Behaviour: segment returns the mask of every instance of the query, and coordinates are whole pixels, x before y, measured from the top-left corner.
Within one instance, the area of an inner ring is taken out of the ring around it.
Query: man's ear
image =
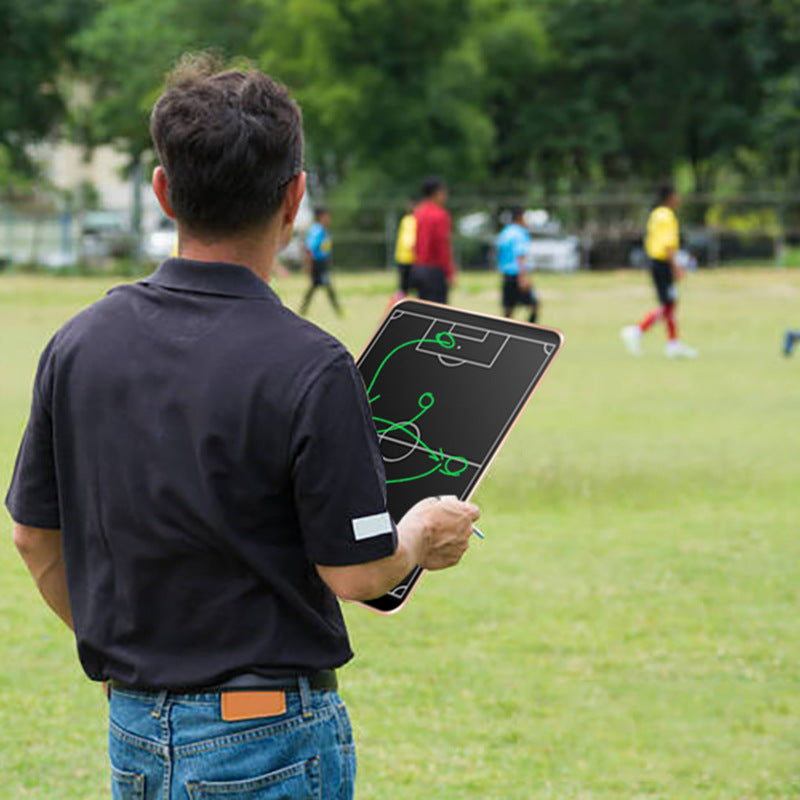
[[[152,183],[152,187],[155,195],[165,215],[172,220],[176,218],[169,201],[169,192],[167,174],[161,166],[157,166],[153,172]]]
[[[306,171],[302,171],[288,184],[282,210],[284,226],[292,226],[297,215],[306,187]]]

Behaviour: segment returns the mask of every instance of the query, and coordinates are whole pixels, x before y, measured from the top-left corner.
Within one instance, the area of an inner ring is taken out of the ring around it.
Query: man
[[[412,271],[412,287],[416,289],[420,299],[446,304],[448,300],[448,290],[454,285],[456,272],[451,249],[451,228],[450,217],[445,208],[447,200],[447,186],[440,177],[428,177],[422,187],[422,201],[418,206],[414,214],[416,221],[415,263]]]
[[[331,237],[329,232],[331,219],[329,211],[322,207],[315,209],[314,216],[315,221],[310,228],[305,241],[306,255],[306,264],[305,268],[311,279],[311,283],[301,304],[300,314],[305,315],[315,290],[319,287],[325,288],[335,312],[341,317],[342,311],[331,283],[330,268],[332,249]]]
[[[645,316],[639,324],[625,327],[621,333],[624,344],[631,354],[638,356],[642,353],[641,336],[659,320],[663,319],[666,325],[668,340],[664,351],[666,356],[672,358],[695,358],[698,352],[679,340],[676,314],[678,295],[678,284],[684,272],[676,260],[680,246],[679,223],[675,212],[680,204],[680,197],[671,184],[664,184],[659,188],[656,205],[648,218],[645,246],[650,265],[650,271],[660,306]]]
[[[518,206],[511,208],[511,221],[503,229],[496,240],[498,268],[502,275],[501,298],[504,316],[510,318],[518,304],[530,307],[529,322],[535,323],[538,315],[538,298],[532,287],[530,279],[528,252],[531,239],[530,234],[524,225],[524,209]]]
[[[352,798],[355,758],[347,715],[336,691],[336,669],[353,657],[336,597],[359,601],[384,594],[417,564],[434,570],[458,563],[467,546],[477,508],[451,498],[423,500],[396,525],[385,510],[385,475],[362,381],[343,345],[286,309],[267,284],[276,254],[289,239],[305,185],[301,113],[284,88],[260,72],[219,71],[208,58],[185,58],[152,111],[151,132],[160,164],[153,176],[153,189],[165,213],[177,221],[180,254],[140,283],[118,287],[67,323],[46,346],[36,375],[31,412],[7,498],[16,544],[50,607],[75,631],[80,660],[89,678],[110,684],[110,750],[113,796],[116,800],[262,796],[344,798]]]
[[[399,281],[398,288],[392,298],[392,303],[397,302],[408,295],[411,285],[411,271],[413,266],[417,223],[414,214],[414,204],[409,202],[406,207],[404,215],[399,224],[396,238],[395,253],[395,262],[397,267]]]

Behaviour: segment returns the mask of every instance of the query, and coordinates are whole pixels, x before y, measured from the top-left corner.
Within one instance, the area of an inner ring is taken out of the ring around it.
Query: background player
[[[663,318],[666,324],[668,339],[664,354],[669,357],[696,358],[697,351],[681,342],[678,336],[676,309],[678,298],[677,282],[681,279],[683,272],[676,259],[680,244],[679,225],[675,211],[680,204],[680,197],[672,184],[664,184],[659,188],[656,205],[648,218],[645,242],[645,248],[650,264],[650,270],[660,306],[646,315],[640,323],[623,328],[621,336],[629,352],[634,355],[641,355],[641,336],[657,321]]]
[[[399,284],[398,289],[391,299],[394,304],[408,295],[411,284],[411,271],[413,267],[417,227],[416,219],[414,215],[414,202],[409,202],[406,206],[404,215],[399,223],[396,240],[395,253],[395,260],[398,271]]]
[[[329,211],[321,207],[314,210],[315,223],[310,227],[305,241],[306,253],[305,271],[310,275],[311,283],[304,297],[300,307],[300,314],[305,316],[315,290],[319,287],[325,288],[334,309],[338,316],[342,317],[342,311],[331,283],[330,268],[332,245],[329,229],[331,219]]]
[[[529,322],[536,323],[539,305],[537,296],[531,285],[528,257],[528,252],[531,239],[530,234],[524,225],[524,208],[516,206],[511,209],[511,221],[503,229],[496,240],[498,269],[502,274],[502,282],[501,289],[503,313],[505,317],[511,317],[517,304],[530,307]]]
[[[428,177],[422,187],[422,201],[415,210],[416,223],[415,262],[412,272],[412,286],[418,293],[420,299],[447,304],[449,290],[455,283],[456,272],[451,249],[451,223],[450,216],[445,207],[447,200],[447,186],[441,177]]]

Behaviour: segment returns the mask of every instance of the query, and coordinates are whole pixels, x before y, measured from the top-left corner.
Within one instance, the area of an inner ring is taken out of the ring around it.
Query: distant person
[[[664,354],[671,358],[696,358],[698,352],[679,340],[676,310],[678,299],[678,283],[684,273],[677,261],[680,242],[678,217],[675,213],[680,204],[680,196],[671,184],[665,184],[659,187],[656,205],[649,216],[645,241],[645,248],[649,263],[650,271],[660,306],[647,314],[638,325],[630,325],[622,329],[621,336],[626,347],[631,354],[638,356],[642,354],[641,341],[642,335],[661,319],[665,322],[668,339]]]
[[[299,310],[301,315],[305,315],[313,295],[317,288],[322,287],[326,289],[330,302],[338,316],[342,317],[342,311],[331,282],[330,268],[332,251],[332,243],[329,230],[331,221],[330,212],[325,208],[315,208],[314,217],[315,221],[310,228],[305,240],[306,256],[305,270],[310,277],[311,283],[303,299]]]
[[[414,204],[410,202],[406,206],[405,213],[399,224],[397,233],[395,251],[395,261],[399,278],[398,288],[392,298],[392,303],[397,302],[408,295],[411,285],[411,271],[413,267],[417,228],[417,223],[414,213]]]
[[[800,339],[800,330],[787,330],[784,335],[783,344],[783,354],[787,357],[791,356],[794,350],[796,344]]]
[[[449,288],[454,285],[456,273],[451,247],[451,225],[450,216],[445,207],[447,200],[447,186],[441,177],[428,177],[422,187],[422,201],[415,210],[416,227],[415,260],[411,275],[411,285],[417,292],[420,299],[446,304],[448,299]]]
[[[524,208],[514,206],[511,210],[511,221],[503,229],[497,238],[497,258],[498,270],[502,273],[501,298],[504,317],[511,318],[517,305],[530,307],[529,322],[536,323],[539,305],[537,296],[531,284],[528,254],[531,236],[524,224]]]

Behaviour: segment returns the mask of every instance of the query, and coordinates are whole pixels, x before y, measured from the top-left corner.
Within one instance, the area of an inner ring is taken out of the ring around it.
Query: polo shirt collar
[[[269,285],[248,268],[237,264],[199,261],[180,258],[170,258],[163,262],[153,274],[141,282],[145,284],[151,284],[174,290],[242,298],[257,298],[269,300],[280,304],[281,301]]]

